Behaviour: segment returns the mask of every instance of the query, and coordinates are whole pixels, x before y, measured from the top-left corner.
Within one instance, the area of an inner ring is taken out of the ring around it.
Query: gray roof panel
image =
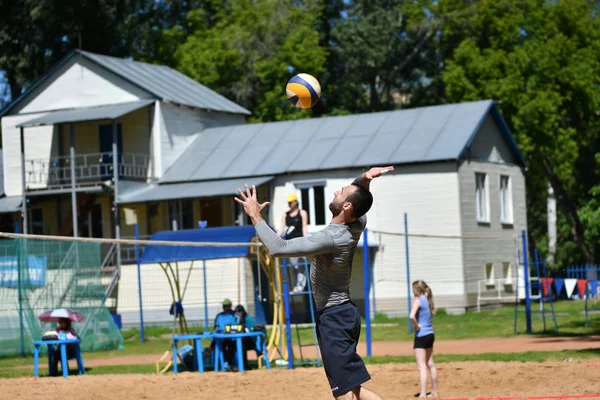
[[[269,153],[266,158],[264,158],[256,169],[250,174],[247,176],[255,175],[259,175],[263,174],[263,171],[273,171],[272,174],[281,174],[287,171],[288,167],[301,151],[303,146],[297,142],[278,143],[276,150]]]
[[[275,177],[271,176],[264,177],[256,177],[249,179],[235,179],[185,183],[171,184],[148,185],[131,187],[119,193],[118,203],[123,204],[128,204],[152,201],[157,201],[179,199],[208,197],[228,195],[236,195],[238,188],[242,189],[245,182],[246,184],[259,186],[270,181]]]
[[[319,139],[342,138],[346,133],[360,117],[359,115],[352,115],[350,116],[343,116],[336,118],[326,118],[324,122],[319,129],[320,132]]]
[[[317,132],[321,132],[322,125],[326,122],[326,118],[316,118],[312,119],[307,119],[285,122],[291,126],[283,133],[280,143],[296,142],[305,142],[311,139]],[[262,125],[268,125],[267,123]]]
[[[184,154],[160,181],[174,182],[173,175],[181,174],[181,170],[194,171],[188,179],[193,180],[207,180],[248,176],[273,175],[294,172],[329,169],[369,167],[373,165],[439,161],[457,159],[474,136],[483,120],[493,108],[493,101],[482,101],[349,116],[328,117],[269,123],[240,125],[204,131],[189,147]],[[515,142],[507,128],[500,127],[506,140]],[[199,156],[208,149],[210,154],[205,159]],[[222,139],[216,145],[216,136]],[[205,138],[212,140],[209,145]],[[524,166],[522,157],[518,156]]]
[[[7,197],[0,197],[0,213],[12,213],[16,212],[21,211],[22,197],[20,196],[11,196]]]
[[[101,106],[55,111],[50,112],[43,116],[34,118],[23,123],[17,126],[24,127],[38,126],[74,122],[91,121],[95,120],[114,119],[129,113],[153,103],[153,99],[117,104],[106,106]]]
[[[327,156],[324,161],[319,167],[319,169],[334,169],[347,167],[348,162],[354,162],[361,156],[369,141],[369,136],[362,136],[358,137],[353,137],[345,138],[337,143],[332,151]]]
[[[300,153],[287,168],[288,171],[303,171],[319,169],[319,167],[326,159],[333,150],[335,146],[340,140],[337,138],[328,138],[330,139],[313,140],[305,144]]]
[[[158,97],[162,100],[198,108],[237,114],[251,115],[249,111],[239,105],[183,74],[166,66],[156,65],[96,54],[78,50],[80,54],[105,68]]]
[[[377,132],[385,121],[392,113],[390,112],[384,112],[378,113],[366,114],[357,119],[355,123],[351,126],[350,126],[345,135],[346,138],[350,137],[361,136],[371,137]]]
[[[258,143],[256,144],[252,144],[242,149],[242,150],[229,166],[227,166],[225,171],[221,176],[225,178],[244,176],[248,170],[253,171],[257,169],[266,157],[273,152],[275,148],[275,144],[262,144]]]
[[[390,159],[390,163],[400,163],[424,161],[425,154],[432,145],[436,145],[435,139],[442,131],[446,122],[455,108],[451,106],[444,106],[440,107],[422,108],[418,117],[412,126],[409,132],[392,155]]]

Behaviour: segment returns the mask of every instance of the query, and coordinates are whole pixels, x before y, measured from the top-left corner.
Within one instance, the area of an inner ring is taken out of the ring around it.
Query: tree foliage
[[[442,103],[486,99],[496,100],[527,160],[527,208],[530,243],[544,252],[547,247],[546,199],[550,183],[559,202],[557,264],[588,261],[600,255],[600,117],[600,18],[596,2],[581,0],[558,1],[544,0],[159,0],[0,0],[0,92],[4,78],[6,93],[0,93],[0,101],[16,97],[73,48],[167,65],[188,75],[252,111],[251,122],[380,111]],[[285,86],[290,77],[299,72],[314,74],[324,87],[321,100],[312,110],[297,110],[286,101]]]

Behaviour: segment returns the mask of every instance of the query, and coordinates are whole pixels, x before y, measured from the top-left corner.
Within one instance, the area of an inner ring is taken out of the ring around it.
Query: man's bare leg
[[[366,388],[360,386],[340,396],[336,397],[336,400],[383,400],[383,398],[374,392]]]

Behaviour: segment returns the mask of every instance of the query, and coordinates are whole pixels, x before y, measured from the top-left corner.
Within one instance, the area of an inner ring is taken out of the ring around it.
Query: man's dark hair
[[[356,187],[356,190],[349,194],[346,200],[352,204],[354,217],[359,218],[361,217],[369,211],[373,203],[373,197],[371,192],[367,189],[361,186],[357,185],[352,185]]]

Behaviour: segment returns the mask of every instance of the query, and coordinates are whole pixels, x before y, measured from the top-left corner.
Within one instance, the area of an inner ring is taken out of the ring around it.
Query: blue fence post
[[[367,357],[371,357],[371,329],[370,306],[370,277],[369,258],[368,237],[368,233],[366,228],[363,232],[363,258],[364,280],[365,311],[366,329],[366,337]]]
[[[17,261],[16,265],[17,269],[18,291],[19,313],[20,340],[21,357],[25,357],[24,334],[23,312],[22,301],[23,298],[22,293],[22,268],[26,266],[26,256],[24,255],[24,251],[22,241],[26,239],[16,239],[17,249]]]
[[[287,267],[287,258],[283,258],[283,289],[284,303],[286,323],[286,335],[288,358],[288,369],[293,369],[293,350],[292,346],[291,323],[291,316],[289,294],[289,287]]]
[[[526,308],[526,325],[527,333],[532,334],[531,306],[530,291],[529,273],[528,252],[527,246],[526,231],[522,230],[523,259],[524,271],[525,288]]]
[[[409,255],[408,232],[407,218],[407,214],[405,211],[404,216],[404,220],[405,242],[406,270],[407,288],[407,303],[408,309],[407,307],[408,316],[410,316],[411,308],[411,300],[412,296],[410,276]],[[409,317],[408,319],[408,328],[409,334],[413,334],[413,327]]]
[[[143,314],[142,291],[141,278],[140,253],[139,248],[139,243],[136,243],[135,247],[136,261],[137,265],[138,283],[139,310],[140,318],[140,338],[142,343],[146,342],[145,341],[144,325]],[[134,225],[135,233],[135,238],[137,242],[139,239],[139,227],[137,223]]]

